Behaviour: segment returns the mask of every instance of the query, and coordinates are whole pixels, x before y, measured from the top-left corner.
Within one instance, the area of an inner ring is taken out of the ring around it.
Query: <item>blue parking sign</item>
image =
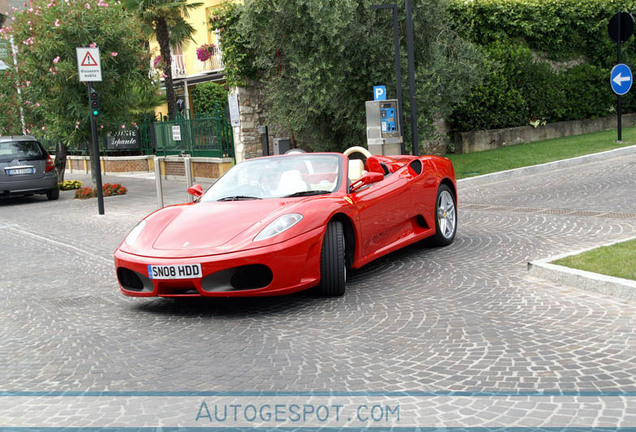
[[[374,99],[375,101],[382,100],[386,100],[387,98],[386,90],[386,86],[382,85],[380,86],[375,86],[373,87]]]

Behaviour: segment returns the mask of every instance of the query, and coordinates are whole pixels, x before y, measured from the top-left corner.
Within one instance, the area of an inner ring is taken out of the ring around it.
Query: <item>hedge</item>
[[[610,41],[607,31],[608,20],[619,10],[636,11],[636,1],[599,0],[468,0],[449,0],[449,9],[459,33],[465,38],[482,47],[485,56],[492,60],[491,70],[483,84],[475,88],[461,105],[456,108],[450,119],[452,128],[457,131],[510,127],[547,122],[592,118],[610,115],[615,110],[616,99],[609,86],[610,69],[616,62],[616,44]],[[631,65],[636,57],[636,44],[633,38],[622,45],[622,61]],[[636,111],[634,97],[629,94],[622,99],[625,112]]]

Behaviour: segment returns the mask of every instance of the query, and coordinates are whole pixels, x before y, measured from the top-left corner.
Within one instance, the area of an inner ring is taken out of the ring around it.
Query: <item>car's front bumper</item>
[[[318,284],[320,280],[320,256],[324,228],[318,228],[279,244],[243,251],[217,255],[189,258],[159,258],[134,255],[118,249],[115,254],[115,265],[122,293],[129,296],[144,297],[185,297],[192,296],[225,297],[262,296],[286,294],[309,288]],[[148,275],[148,265],[181,265],[184,264],[200,264],[202,274],[200,278],[184,279],[151,279]]]

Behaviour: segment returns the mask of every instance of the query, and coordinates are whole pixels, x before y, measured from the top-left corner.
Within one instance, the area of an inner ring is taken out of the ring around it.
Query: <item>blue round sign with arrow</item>
[[[613,91],[618,95],[623,95],[627,93],[631,89],[633,81],[633,77],[632,73],[630,69],[627,65],[623,64],[618,64],[611,69],[610,83]]]

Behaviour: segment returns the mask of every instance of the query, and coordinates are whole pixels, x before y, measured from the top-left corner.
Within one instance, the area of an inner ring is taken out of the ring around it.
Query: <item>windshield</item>
[[[338,155],[318,154],[309,154],[305,153],[247,160],[238,164],[222,177],[206,192],[201,201],[261,199],[316,195],[334,192],[339,187],[341,174],[341,159]]]

